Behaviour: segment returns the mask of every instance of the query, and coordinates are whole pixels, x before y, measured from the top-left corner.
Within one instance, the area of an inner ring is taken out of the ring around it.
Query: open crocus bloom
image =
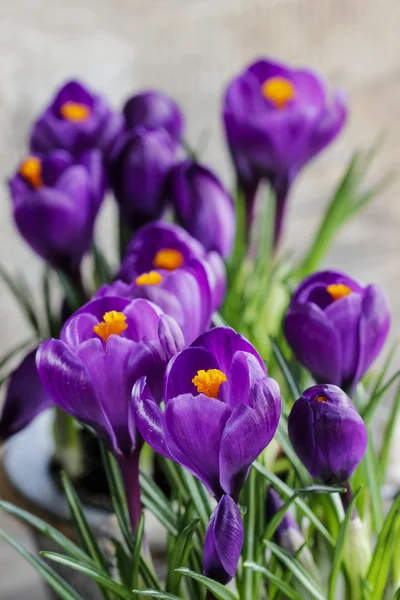
[[[346,102],[342,93],[337,91],[331,96],[327,85],[319,73],[308,69],[294,69],[278,62],[262,59],[252,64],[230,82],[225,93],[223,115],[226,135],[239,183],[245,193],[249,212],[249,221],[252,216],[255,193],[261,179],[267,179],[276,191],[278,201],[276,218],[275,241],[280,237],[286,197],[291,184],[301,168],[336,137],[344,125],[347,115]]]
[[[390,312],[385,294],[378,286],[370,285],[363,287],[354,280],[339,272],[333,271],[322,271],[314,274],[304,280],[294,294],[284,321],[284,332],[289,345],[296,357],[312,374],[317,382],[328,382],[346,389],[355,385],[362,377],[378,355],[387,336],[390,324]]]
[[[169,359],[183,347],[182,333],[175,321],[150,302],[140,299],[130,301],[120,298],[113,297],[99,299],[88,303],[68,320],[62,331],[60,340],[52,339],[42,343],[37,353],[37,367],[45,389],[57,405],[64,411],[93,428],[117,458],[125,481],[130,509],[132,528],[136,528],[141,511],[138,478],[138,462],[142,439],[136,428],[135,418],[131,404],[131,391],[134,384],[140,377],[146,376],[153,395],[160,400],[164,372]]]
[[[96,217],[103,199],[104,187],[104,174],[101,154],[97,150],[85,152],[76,159],[67,152],[58,150],[43,156],[32,155],[26,158],[10,180],[9,185],[13,203],[13,216],[19,231],[30,246],[43,258],[53,265],[65,271],[72,272],[76,270],[84,254],[90,246]]]
[[[75,156],[86,150],[93,149],[98,149],[104,154],[109,151],[117,135],[123,126],[123,118],[121,114],[112,111],[104,97],[92,93],[82,84],[76,81],[70,81],[63,85],[32,127],[30,145],[33,153],[45,153],[57,149],[65,149]]]
[[[188,348],[182,351],[169,363],[165,379],[165,409],[163,413],[152,395],[148,380],[144,378],[137,382],[133,391],[133,400],[138,428],[146,442],[157,452],[181,464],[201,480],[218,500],[225,492],[236,500],[245,481],[251,464],[270,442],[278,425],[281,405],[279,387],[275,380],[267,377],[264,364],[254,347],[244,338],[229,328],[220,327],[210,330],[199,338]]]

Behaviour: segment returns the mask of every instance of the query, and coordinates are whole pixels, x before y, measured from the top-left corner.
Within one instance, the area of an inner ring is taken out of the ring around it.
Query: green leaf
[[[312,579],[310,575],[304,568],[298,560],[291,556],[274,543],[268,540],[264,540],[265,546],[270,549],[273,554],[291,571],[296,578],[311,595],[318,600],[325,600],[319,587]]]
[[[259,543],[260,531],[257,530],[257,519],[258,511],[263,508],[257,505],[257,478],[258,474],[256,470],[251,469],[242,493],[241,500],[246,508],[244,519],[244,528],[245,534],[242,552],[243,560],[254,563],[257,559],[257,552]],[[250,598],[257,597],[257,578],[253,570],[248,569],[243,571],[243,577],[240,583],[240,589],[241,595],[245,598]]]
[[[144,516],[144,512],[142,512],[140,518],[136,532],[133,548],[131,568],[132,570],[131,588],[136,588],[138,584],[138,577],[143,537],[145,520]]]
[[[114,277],[113,271],[106,258],[101,250],[97,245],[93,243],[92,248],[93,257],[94,265],[94,271],[93,276],[95,284],[96,290],[100,288],[104,284],[108,284],[112,282]]]
[[[18,281],[14,279],[5,271],[0,264],[0,277],[7,286],[17,301],[31,326],[36,334],[40,337],[40,324],[34,307],[28,298],[32,298],[32,294],[27,287],[26,283],[21,279]]]
[[[115,555],[117,563],[118,573],[121,581],[123,585],[129,588],[131,587],[132,577],[132,560],[130,555],[129,557],[122,543],[118,539],[113,539],[113,542],[115,551]]]
[[[397,389],[391,412],[383,437],[382,446],[379,457],[379,469],[381,484],[383,484],[386,478],[386,474],[393,437],[396,427],[400,410],[400,384]]]
[[[10,514],[24,521],[60,546],[64,551],[72,557],[89,563],[93,562],[90,556],[89,556],[80,548],[68,538],[56,529],[41,519],[18,507],[8,502],[0,500],[0,508],[6,511]]]
[[[317,530],[318,530],[331,546],[335,546],[335,541],[327,529],[310,508],[301,498],[295,498],[294,503],[313,524]],[[274,474],[270,472],[262,465],[257,461],[255,461],[252,466],[258,471],[273,485],[275,489],[286,497],[292,496],[295,492],[295,491]]]
[[[42,560],[30,552],[18,541],[10,537],[7,533],[0,529],[0,537],[17,551],[40,575],[62,600],[84,600],[75,590],[50,567]]]
[[[145,590],[139,590],[135,589],[131,592],[136,595],[141,595],[141,596],[153,598],[161,600],[181,600],[181,598],[172,594],[162,591],[153,590],[149,589]]]
[[[74,312],[80,308],[85,302],[85,298],[82,298],[82,294],[80,290],[78,290],[69,277],[62,271],[57,269],[56,272],[59,279],[64,296],[70,310]]]
[[[13,348],[0,358],[0,369],[2,369],[8,362],[10,360],[22,351],[26,349],[34,346],[39,341],[36,339],[30,339],[24,341]]]
[[[368,432],[368,444],[366,454],[363,461],[366,470],[367,484],[370,496],[372,516],[372,522],[375,533],[378,533],[382,527],[384,518],[383,503],[381,493],[380,465],[376,454],[372,437],[371,432]]]
[[[105,470],[107,480],[114,509],[120,529],[128,548],[132,549],[133,543],[130,527],[130,521],[125,492],[120,471],[114,458],[105,448],[101,441],[100,445],[102,460]]]
[[[283,415],[281,416],[276,434],[276,438],[278,441],[285,455],[289,458],[290,462],[296,473],[302,485],[307,485],[312,481],[310,476],[298,457],[293,448],[289,440],[288,436],[287,425],[287,421]]]
[[[192,548],[192,539],[199,523],[199,519],[195,519],[184,528],[179,534],[174,543],[171,554],[168,555],[167,565],[168,569],[166,586],[166,590],[173,593],[179,593],[180,587],[181,575],[175,570],[176,568],[186,566],[189,554]]]
[[[257,564],[252,562],[246,561],[243,566],[258,572],[262,574],[282,592],[287,599],[292,600],[303,600],[302,596],[293,588],[286,582],[282,579],[278,577],[266,568]]]
[[[104,572],[94,566],[90,567],[77,561],[76,560],[60,554],[52,552],[42,552],[40,554],[50,560],[68,567],[85,575],[96,581],[100,586],[118,595],[117,596],[126,600],[131,600],[132,596],[131,592],[123,586],[114,581],[110,576],[104,574]]]
[[[384,591],[390,565],[390,561],[396,546],[393,542],[393,534],[396,530],[400,514],[400,495],[398,495],[395,500],[390,510],[380,531],[369,569],[366,578],[373,590],[372,596],[373,600],[379,600],[382,596]],[[395,558],[398,562],[399,557]]]
[[[81,546],[92,559],[95,564],[105,576],[108,572],[108,568],[107,563],[99,547],[91,528],[88,523],[79,499],[66,473],[62,472],[61,477],[64,491],[68,504],[73,522],[79,538]],[[99,587],[105,600],[109,599],[108,593],[104,590],[100,583]]]
[[[183,575],[190,577],[194,579],[200,583],[206,588],[214,595],[217,600],[239,600],[238,596],[232,591],[227,588],[221,584],[200,574],[194,572],[189,569],[185,568],[178,568],[177,571]]]
[[[361,415],[367,427],[371,424],[374,414],[380,403],[387,393],[392,385],[393,385],[400,376],[400,369],[390,378],[388,382],[379,389],[372,395],[368,404],[361,411]]]
[[[178,521],[176,515],[172,509],[165,495],[156,483],[141,471],[140,476],[140,483],[142,494],[142,500],[143,504],[160,522],[173,536],[178,536]]]
[[[292,397],[293,401],[295,401],[302,396],[302,392],[300,386],[293,373],[290,366],[279,347],[277,343],[271,338],[270,339],[273,353],[276,360],[283,374],[287,384]]]
[[[354,513],[357,497],[361,490],[359,488],[355,494],[354,494],[352,499],[346,512],[345,517],[341,525],[336,545],[333,556],[331,569],[328,586],[328,600],[335,600],[337,580],[342,565],[347,533]]]
[[[182,467],[181,470],[181,474],[193,503],[200,518],[204,531],[207,528],[211,512],[210,502],[204,489],[203,484]]]

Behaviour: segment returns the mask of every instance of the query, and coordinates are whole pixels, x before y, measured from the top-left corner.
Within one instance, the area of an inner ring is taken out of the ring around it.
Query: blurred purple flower
[[[98,149],[105,155],[111,148],[117,135],[123,127],[123,119],[122,115],[112,110],[103,96],[94,94],[78,81],[70,81],[62,86],[34,124],[31,131],[30,144],[32,153],[41,153],[45,154],[53,150],[60,149],[66,150],[75,156],[87,150]]]
[[[288,431],[290,441],[296,453],[313,478],[318,478],[327,483],[345,484],[363,458],[367,447],[368,437],[365,425],[350,399],[339,387],[332,385],[317,385],[307,389],[299,399],[294,404],[288,419]]]
[[[206,576],[219,582],[224,585],[228,583],[235,575],[243,544],[244,536],[243,523],[239,508],[231,497],[227,495],[223,495],[211,516],[206,533],[203,557],[203,572]]]
[[[314,274],[304,280],[294,294],[284,321],[284,332],[289,345],[298,361],[309,370],[317,382],[329,382],[345,389],[353,388],[362,377],[378,355],[386,339],[390,324],[390,314],[386,296],[380,288],[374,285],[362,286],[342,273],[333,271],[323,271]]]
[[[164,397],[166,406],[164,414],[154,399],[146,379],[142,378],[134,387],[133,398],[138,428],[147,443],[157,452],[180,463],[202,481],[218,500],[226,493],[236,500],[245,481],[252,463],[271,441],[279,421],[281,404],[279,387],[275,380],[267,377],[263,361],[253,346],[244,338],[229,328],[220,327],[210,330],[199,338],[188,348],[179,353],[169,364],[166,374]]]
[[[98,151],[87,152],[80,155],[78,164],[70,154],[64,151],[54,151],[45,156],[30,156],[23,161],[9,182],[10,191],[13,203],[13,216],[19,231],[33,250],[52,265],[70,273],[77,270],[83,256],[92,242],[94,223],[103,198],[104,190],[104,174],[101,155]]]
[[[159,91],[145,91],[133,96],[129,98],[124,107],[123,112],[127,129],[132,130],[137,127],[140,126],[150,129],[165,129],[173,139],[180,141],[183,129],[184,121],[182,113],[178,105],[173,99]]]
[[[232,198],[223,186],[221,182],[211,170],[197,163],[187,160],[178,164],[171,170],[168,180],[167,193],[175,208],[179,222],[191,235],[200,241],[207,250],[216,251],[225,258],[229,257],[232,251],[235,237],[236,225],[235,211]]]
[[[160,216],[165,208],[164,186],[168,172],[174,163],[177,149],[177,144],[164,129],[150,130],[143,127],[138,127],[131,131],[125,132],[118,137],[109,161],[109,172],[110,184],[120,208],[121,214],[131,230],[135,230]]]
[[[331,97],[326,83],[318,72],[307,69],[293,69],[286,65],[263,59],[252,64],[230,82],[226,90],[223,107],[223,117],[226,134],[239,185],[245,193],[249,226],[252,222],[255,196],[260,181],[266,178],[275,190],[277,201],[275,227],[275,245],[279,241],[281,233],[287,197],[292,183],[303,166],[333,140],[341,130],[347,118],[347,105],[342,93],[338,90]]]

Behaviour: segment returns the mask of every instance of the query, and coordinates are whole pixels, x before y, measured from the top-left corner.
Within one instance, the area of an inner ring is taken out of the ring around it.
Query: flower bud
[[[156,129],[163,128],[169,133],[171,137],[178,141],[181,139],[183,127],[183,116],[179,107],[173,99],[158,91],[146,91],[133,96],[126,102],[123,111],[127,128],[131,130],[139,126],[151,129]]]

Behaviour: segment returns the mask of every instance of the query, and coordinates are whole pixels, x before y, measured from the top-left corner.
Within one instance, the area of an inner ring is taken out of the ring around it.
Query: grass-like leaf
[[[132,553],[131,568],[132,573],[131,578],[131,588],[136,588],[138,585],[138,579],[140,562],[140,558],[142,547],[143,540],[145,519],[144,512],[142,512],[140,518],[136,532]]]
[[[340,528],[339,534],[334,552],[328,586],[328,600],[335,600],[337,580],[342,564],[347,534],[354,511],[358,494],[360,493],[360,489],[354,494],[350,503],[343,521]]]
[[[101,589],[105,588],[115,594],[119,597],[128,600],[132,600],[132,593],[124,586],[119,584],[101,570],[94,567],[90,567],[66,556],[53,552],[41,552],[41,555],[52,561],[63,565],[83,574],[96,581],[100,585]]]
[[[84,600],[78,593],[47,564],[39,557],[36,556],[30,552],[18,541],[10,537],[7,533],[0,529],[0,537],[17,551],[39,574],[62,600]]]
[[[166,591],[174,593],[179,593],[181,576],[179,572],[174,569],[186,566],[187,560],[192,547],[192,540],[199,523],[199,519],[195,519],[185,527],[179,534],[174,543],[172,551],[168,556],[168,569],[166,587]]]
[[[194,579],[203,585],[207,589],[212,593],[217,600],[239,600],[238,596],[232,591],[227,588],[221,584],[198,573],[196,573],[187,568],[178,568],[177,571],[183,575]]]
[[[134,589],[132,592],[133,594],[141,596],[146,597],[152,598],[160,600],[181,600],[181,598],[175,595],[162,591],[153,590],[149,589],[145,590],[140,590]]]
[[[242,565],[246,568],[251,569],[257,572],[262,574],[282,592],[287,599],[291,600],[303,600],[302,596],[284,580],[280,578],[275,575],[268,569],[253,562],[247,561]]]
[[[172,509],[167,498],[160,488],[145,474],[141,471],[140,476],[140,483],[142,494],[142,500],[143,504],[159,521],[167,530],[170,533],[174,536],[178,536],[178,521],[175,513]]]
[[[13,278],[7,273],[0,264],[0,277],[7,286],[17,301],[22,311],[25,315],[33,330],[38,337],[40,337],[41,330],[40,329],[40,323],[34,306],[29,299],[33,297],[24,280]]]
[[[93,243],[92,247],[93,259],[93,277],[95,285],[96,290],[104,284],[108,284],[112,282],[114,276],[113,271],[101,249],[97,245]]]

